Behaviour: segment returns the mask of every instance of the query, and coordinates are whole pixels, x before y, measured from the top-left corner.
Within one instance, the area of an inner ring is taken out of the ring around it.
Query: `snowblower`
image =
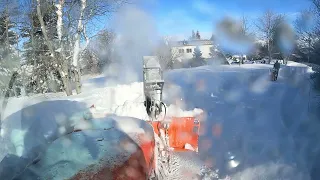
[[[269,70],[270,74],[271,81],[276,81],[278,76],[278,70],[275,68],[273,68]]]
[[[163,143],[164,148],[159,151],[167,151],[169,150],[177,152],[184,151],[193,151],[198,152],[198,142],[200,125],[200,121],[195,117],[166,117],[166,106],[162,99],[162,94],[164,85],[164,81],[163,74],[159,61],[156,56],[143,56],[143,68],[144,91],[145,99],[144,103],[147,113],[149,117],[149,121],[152,125],[154,129],[155,134],[160,138]]]

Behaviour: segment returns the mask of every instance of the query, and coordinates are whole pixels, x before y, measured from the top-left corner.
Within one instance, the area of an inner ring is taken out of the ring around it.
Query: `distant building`
[[[211,48],[213,48],[213,43],[211,40],[197,39],[191,39],[193,40],[188,40],[172,42],[171,46],[171,50],[173,54],[179,54],[179,56],[181,60],[185,60],[193,58],[193,54],[196,48],[199,47],[199,48],[202,53],[202,57],[205,58],[210,58],[211,56],[210,57]]]

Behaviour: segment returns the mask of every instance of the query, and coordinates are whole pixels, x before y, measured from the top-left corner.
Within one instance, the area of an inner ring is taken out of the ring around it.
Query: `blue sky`
[[[142,8],[148,12],[155,20],[156,25],[160,34],[165,35],[174,35],[185,38],[191,34],[192,29],[197,30],[205,37],[209,37],[213,30],[214,24],[216,22],[220,19],[226,16],[231,16],[239,19],[244,14],[251,21],[256,20],[265,10],[269,9],[279,13],[285,13],[289,20],[293,20],[300,11],[306,9],[310,8],[310,0],[149,0],[148,3],[143,4]]]

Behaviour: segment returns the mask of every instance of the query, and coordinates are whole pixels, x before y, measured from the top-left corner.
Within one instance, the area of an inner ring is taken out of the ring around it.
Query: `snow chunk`
[[[186,143],[184,147],[185,149],[195,151],[195,150],[192,145],[191,145],[187,143]]]
[[[144,129],[140,127],[140,124],[135,120],[131,118],[125,118],[121,121],[118,121],[118,128],[124,131],[125,132],[131,132],[133,131],[137,133],[145,133]]]
[[[167,116],[170,117],[194,117],[200,115],[204,112],[202,109],[196,108],[192,110],[188,111],[185,111],[179,108],[179,107],[175,105],[171,105],[167,107]]]

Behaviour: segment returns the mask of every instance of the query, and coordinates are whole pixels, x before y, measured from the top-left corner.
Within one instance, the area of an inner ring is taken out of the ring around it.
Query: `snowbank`
[[[311,64],[307,65],[309,64],[295,62],[291,61],[288,61],[287,63],[287,67],[288,66],[292,69],[303,68],[305,71],[305,73],[312,73],[314,72],[313,67]]]
[[[310,98],[308,77],[310,72],[310,67],[299,64],[293,64],[281,67],[278,81],[272,83],[269,79],[269,70],[273,65],[261,64],[248,64],[244,65],[219,66],[213,67],[207,66],[190,69],[182,69],[170,71],[166,74],[167,81],[172,85],[167,89],[173,88],[173,92],[179,91],[176,98],[167,98],[166,102],[175,102],[178,98],[185,109],[201,108],[208,116],[201,125],[202,129],[199,148],[200,156],[206,161],[215,164],[214,168],[218,168],[221,173],[230,173],[226,164],[227,160],[225,153],[231,151],[240,161],[240,166],[231,171],[234,179],[278,179],[290,177],[294,179],[309,179],[307,168],[313,165],[308,156],[316,146],[309,138],[307,143],[303,143],[303,149],[297,148],[313,130],[320,125],[314,119],[307,125],[310,131],[302,131],[306,125],[304,121],[309,118],[308,102]],[[285,167],[286,171],[280,171]]]
[[[81,94],[68,97],[61,93],[53,94],[44,94],[27,97],[14,98],[10,98],[6,109],[3,116],[4,120],[2,125],[4,130],[2,132],[3,141],[6,145],[1,148],[0,158],[2,159],[6,154],[10,153],[19,156],[23,156],[34,148],[39,142],[31,139],[40,135],[44,139],[53,139],[62,134],[72,131],[74,127],[84,127],[90,125],[83,119],[90,113],[102,118],[108,115],[114,115],[132,117],[145,120],[149,120],[143,103],[144,99],[143,92],[143,83],[133,83],[128,85],[119,85],[101,88],[88,88]],[[167,116],[192,116],[201,112],[200,108],[193,111],[184,111],[173,105],[167,109]],[[92,79],[88,79],[84,86],[88,87],[101,82],[101,76]],[[126,133],[132,128],[137,129],[127,121]],[[94,108],[88,109],[94,104]]]
[[[288,61],[287,64],[287,66],[298,67],[310,67],[306,65],[305,64],[292,61]]]

